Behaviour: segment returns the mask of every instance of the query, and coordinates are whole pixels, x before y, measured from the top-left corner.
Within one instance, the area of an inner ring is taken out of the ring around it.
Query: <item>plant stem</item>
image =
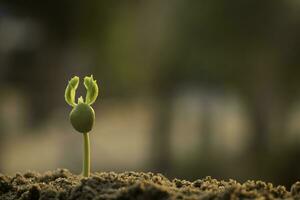
[[[89,133],[83,133],[84,141],[84,145],[83,162],[83,173],[82,171],[83,176],[88,177],[90,174],[90,146]]]

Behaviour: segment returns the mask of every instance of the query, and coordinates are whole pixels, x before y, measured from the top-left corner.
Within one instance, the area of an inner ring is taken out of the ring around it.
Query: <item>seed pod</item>
[[[95,113],[92,107],[85,103],[81,102],[73,108],[70,114],[70,120],[72,125],[74,129],[81,133],[87,133],[91,131],[93,127],[95,119]]]

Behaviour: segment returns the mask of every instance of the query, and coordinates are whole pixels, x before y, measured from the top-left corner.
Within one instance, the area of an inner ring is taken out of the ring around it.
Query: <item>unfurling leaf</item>
[[[89,77],[85,77],[84,79],[84,83],[85,87],[87,90],[85,102],[86,104],[90,105],[94,103],[98,95],[98,86],[96,80],[94,80],[92,75]]]
[[[65,91],[65,100],[69,105],[73,107],[77,105],[75,102],[75,98],[76,90],[78,86],[79,82],[79,77],[75,76],[69,81],[69,82]]]

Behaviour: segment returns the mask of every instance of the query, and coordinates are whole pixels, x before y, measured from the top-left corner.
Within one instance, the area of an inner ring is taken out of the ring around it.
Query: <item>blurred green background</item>
[[[209,175],[219,179],[233,178],[242,181],[249,179],[259,179],[289,186],[300,178],[300,103],[299,98],[300,86],[300,0],[239,0],[217,1],[212,0],[164,1],[71,1],[63,0],[43,1],[31,0],[25,1],[1,0],[0,8],[0,172],[8,174],[30,170],[43,171],[59,168],[68,168],[75,173],[80,173],[82,156],[82,136],[73,130],[67,118],[71,108],[64,102],[64,91],[68,81],[74,75],[82,76],[93,74],[100,86],[100,97],[95,104],[96,124],[91,136],[93,171],[123,171],[127,170],[160,172],[171,178],[176,177],[192,180]],[[82,84],[78,95],[85,95]]]

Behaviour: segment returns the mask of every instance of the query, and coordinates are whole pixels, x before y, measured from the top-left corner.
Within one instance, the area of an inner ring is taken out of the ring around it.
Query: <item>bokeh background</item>
[[[191,180],[210,175],[219,179],[233,178],[242,181],[249,179],[259,179],[289,186],[300,177],[300,0],[239,0],[217,1],[212,0],[164,1],[71,1],[63,0],[41,1],[30,0],[26,1],[1,0],[0,8],[0,173],[12,174],[32,170],[41,172],[58,168],[67,168],[76,173],[80,173],[82,156],[82,136],[71,127],[68,118],[71,108],[64,102],[64,91],[68,81],[74,75],[82,76],[93,74],[100,86],[100,95],[94,107],[96,112],[96,124],[91,135],[92,171],[148,171],[159,172],[170,178],[176,177]],[[86,95],[82,84],[76,96]]]

